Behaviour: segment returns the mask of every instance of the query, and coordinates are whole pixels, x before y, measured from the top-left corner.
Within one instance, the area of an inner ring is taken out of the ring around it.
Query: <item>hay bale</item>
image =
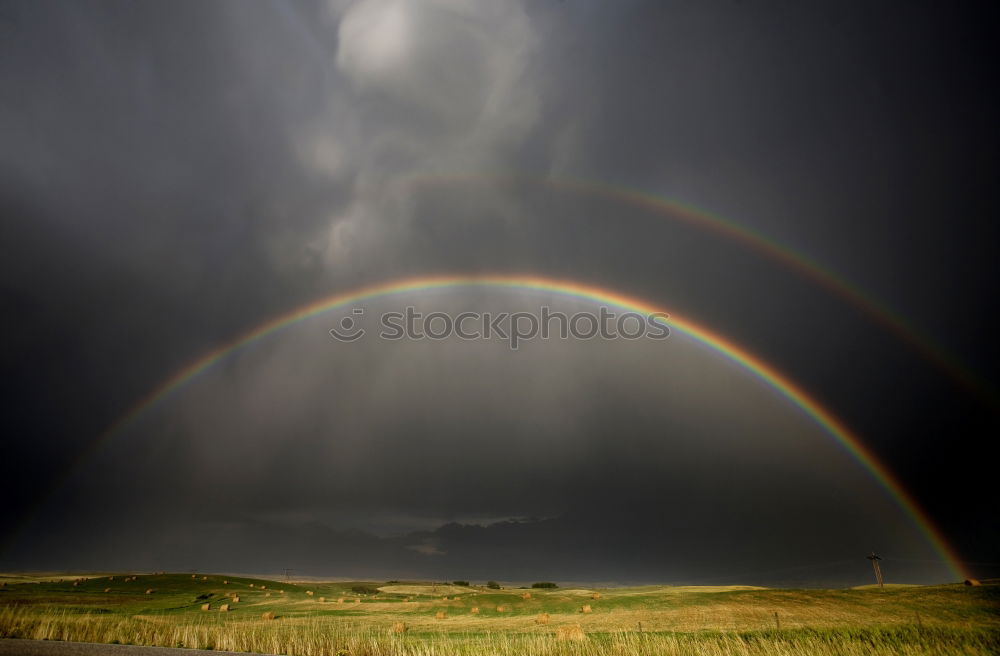
[[[478,607],[474,607],[471,609],[471,613],[474,614],[478,615],[480,613],[480,609]]]
[[[240,602],[240,598],[239,596],[234,594],[232,597],[232,602],[234,603],[238,603]]]
[[[320,596],[318,600],[321,603],[325,603],[325,597]]]
[[[228,580],[224,580],[223,583],[224,585],[228,585]]]
[[[109,593],[111,590],[111,588],[105,588],[104,591],[104,593]],[[6,585],[5,583],[4,586]]]
[[[202,579],[203,581],[207,581],[207,576],[203,576]]]
[[[256,586],[252,583],[250,583],[249,586],[250,588],[254,588]]]
[[[314,592],[310,590],[308,590],[304,592],[308,596],[313,596],[314,594]]]
[[[76,587],[80,584],[79,583],[78,581],[74,581],[72,585],[74,586],[72,587]]]
[[[535,622],[537,624],[548,624],[550,620],[550,617],[548,613],[541,613],[536,617]]]
[[[231,609],[229,604],[224,604],[220,605],[219,610],[221,612],[227,612]]]
[[[151,594],[155,591],[152,589],[147,589],[144,593],[148,595]]]
[[[964,581],[964,585],[969,586],[980,586],[981,584],[982,583],[978,580],[974,579],[967,579]]]
[[[447,616],[446,612],[442,611],[437,611],[435,617],[436,619],[441,620],[446,618]]]
[[[196,574],[192,574],[191,577],[193,579],[197,578],[196,577]]]
[[[337,599],[337,603],[339,604],[343,604],[345,602],[345,598],[343,597],[341,597]]]
[[[557,640],[564,641],[582,641],[586,639],[586,635],[579,625],[568,625],[558,627],[556,635]]]
[[[407,625],[403,622],[395,622],[392,626],[392,633],[405,633],[408,629]]]
[[[362,599],[358,598],[354,600],[355,605],[356,604],[361,604],[361,600]]]
[[[205,603],[201,605],[201,610],[204,611],[209,611],[210,609],[210,603]]]
[[[592,612],[592,608],[591,605],[587,604],[582,607],[581,612],[585,614],[588,614]]]
[[[262,620],[274,620],[275,618],[275,613],[270,611],[262,613]]]
[[[506,612],[507,608],[501,605],[496,607],[496,612],[501,613]]]
[[[601,594],[597,592],[591,594],[591,599],[596,600],[600,599],[601,598]]]
[[[526,592],[521,595],[522,600],[523,599],[526,600],[531,599],[531,595],[532,596],[530,592]]]
[[[266,586],[261,584],[260,589],[266,589]]]
[[[285,593],[284,592],[282,588],[281,590],[277,591],[281,594]]]
[[[271,595],[271,593],[269,592],[265,594],[265,597],[270,597]],[[321,600],[322,602],[322,599]]]
[[[114,576],[110,576],[109,579],[109,581],[113,581],[115,577]]]

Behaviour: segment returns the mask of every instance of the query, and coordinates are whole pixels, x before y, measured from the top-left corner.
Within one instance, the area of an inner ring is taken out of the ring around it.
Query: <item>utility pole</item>
[[[290,581],[290,573],[295,570],[289,568],[284,568],[284,572],[286,581]]]
[[[874,572],[876,580],[880,588],[884,588],[883,582],[883,578],[880,567],[878,563],[881,559],[873,550],[872,555],[865,557],[872,562]]]

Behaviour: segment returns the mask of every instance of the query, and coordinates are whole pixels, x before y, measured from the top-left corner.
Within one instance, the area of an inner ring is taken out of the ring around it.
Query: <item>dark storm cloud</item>
[[[281,310],[356,284],[425,272],[526,271],[608,285],[700,319],[781,366],[843,414],[897,470],[967,552],[985,561],[997,544],[974,528],[994,496],[980,479],[951,476],[996,428],[996,415],[844,303],[750,250],[639,208],[487,175],[508,172],[590,177],[650,189],[719,211],[796,246],[900,307],[989,378],[996,373],[996,350],[982,330],[995,277],[988,182],[995,149],[975,18],[935,15],[923,10],[854,12],[818,5],[763,9],[739,4],[458,2],[366,0],[324,3],[8,3],[0,12],[0,142],[4,298],[8,316],[3,353],[12,437],[4,443],[17,470],[4,483],[15,514],[35,516],[3,561],[13,566],[279,568],[290,564],[326,574],[447,575],[451,568],[495,579],[484,563],[503,561],[509,576],[541,576],[554,562],[534,552],[560,534],[564,578],[680,579],[771,570],[775,548],[793,546],[801,563],[823,563],[886,543],[918,560],[932,557],[881,492],[794,412],[704,353],[556,344],[517,354],[486,344],[367,344],[335,350],[318,319],[217,367],[89,461],[39,511],[35,504],[87,442],[170,371]],[[493,294],[457,292],[437,301],[456,309],[506,302]],[[96,524],[105,528],[66,560],[64,532]],[[434,526],[532,516],[548,519],[485,529]],[[740,554],[719,546],[731,533],[747,536]],[[911,576],[941,577],[930,564]]]

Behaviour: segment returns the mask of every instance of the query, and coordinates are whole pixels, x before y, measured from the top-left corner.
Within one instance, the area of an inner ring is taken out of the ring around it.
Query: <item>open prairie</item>
[[[602,589],[494,589],[427,582],[300,582],[208,574],[120,574],[83,577],[51,574],[35,577],[20,575],[0,578],[0,637],[202,648],[289,655],[502,654],[534,655],[563,654],[989,654],[1000,641],[1000,584],[872,587],[835,590],[770,589],[746,586],[654,586]]]

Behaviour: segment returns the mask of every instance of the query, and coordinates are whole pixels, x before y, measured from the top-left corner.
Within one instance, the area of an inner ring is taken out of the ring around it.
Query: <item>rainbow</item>
[[[154,388],[88,446],[71,467],[71,471],[102,445],[140,420],[148,411],[217,363],[238,350],[294,324],[339,308],[384,297],[428,290],[479,287],[547,292],[605,305],[650,316],[664,310],[649,302],[622,294],[614,290],[575,282],[528,275],[442,275],[414,277],[381,283],[331,295],[271,319],[184,366]],[[790,379],[770,365],[722,336],[688,319],[670,313],[669,328],[690,337],[743,367],[800,409],[853,456],[878,482],[913,521],[919,530],[957,579],[969,578],[958,557],[933,522],[893,475],[847,426]]]
[[[635,188],[576,178],[532,175],[523,173],[473,173],[465,174],[418,175],[405,178],[404,183],[419,187],[452,184],[531,184],[570,194],[587,195],[629,205],[660,216],[685,223],[741,244],[746,248],[797,273],[853,307],[862,314],[901,340],[945,373],[992,404],[1000,401],[1000,393],[992,384],[963,363],[955,356],[882,302],[821,264],[788,246],[740,224],[692,205]]]

